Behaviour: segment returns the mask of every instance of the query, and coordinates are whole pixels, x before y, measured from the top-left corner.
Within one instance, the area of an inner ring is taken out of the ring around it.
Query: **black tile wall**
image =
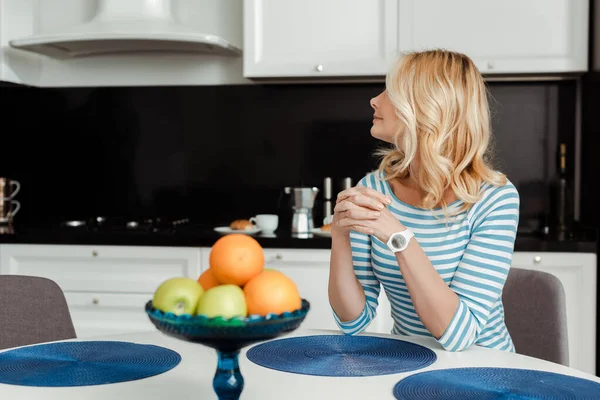
[[[588,75],[584,81],[583,88],[582,149],[582,187],[587,189],[597,187],[600,182],[600,73]],[[600,214],[597,209],[600,204],[597,196],[594,195],[590,189],[587,194],[582,196],[582,207],[581,212],[582,220],[586,221],[600,229]]]
[[[135,217],[155,215],[191,217],[211,225],[262,213],[278,213],[284,217],[290,208],[282,188],[291,185],[315,185],[321,188],[324,176],[331,176],[338,191],[343,177],[351,177],[354,183],[378,164],[371,154],[380,143],[369,135],[372,113],[368,100],[383,89],[383,84],[311,84],[307,85],[260,85],[181,87],[51,88],[0,86],[0,104],[2,112],[2,154],[0,158],[0,174],[21,181],[22,189],[18,196],[23,206],[15,222],[29,224],[64,218],[99,215]],[[495,163],[520,189],[522,200],[522,228],[535,227],[544,216],[552,214],[551,187],[556,171],[556,152],[559,141],[566,141],[571,152],[573,141],[574,82],[493,83],[489,85],[495,137]],[[320,217],[321,208],[318,200],[314,215]]]

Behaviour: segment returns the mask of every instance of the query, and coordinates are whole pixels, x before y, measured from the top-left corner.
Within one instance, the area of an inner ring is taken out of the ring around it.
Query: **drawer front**
[[[265,265],[267,268],[271,265],[280,264],[290,266],[295,266],[316,267],[320,268],[325,267],[329,269],[330,256],[331,251],[327,249],[296,249],[292,250],[288,249],[264,249],[265,259]]]
[[[125,333],[156,330],[144,310],[145,303],[152,299],[151,295],[141,294],[118,294],[95,292],[66,292],[65,295],[76,332],[78,338],[89,337],[107,334],[121,334]]]
[[[265,258],[265,267],[270,268],[276,265],[298,266],[311,267],[323,267],[326,265],[328,269],[331,251],[327,249],[296,249],[274,248],[264,248],[263,251]],[[201,256],[202,272],[210,267],[210,247],[203,247],[201,250]]]
[[[125,294],[94,292],[79,292],[67,291],[64,293],[68,304],[70,311],[94,311],[107,313],[132,312],[143,315],[147,319],[144,309],[146,303],[154,298],[152,294]]]
[[[172,277],[185,276],[196,279],[200,273],[200,255],[198,249],[178,248],[99,246],[13,246],[3,250],[2,257],[3,273],[39,276],[51,279],[58,283],[64,291],[82,291],[124,293],[153,293],[162,282]]]

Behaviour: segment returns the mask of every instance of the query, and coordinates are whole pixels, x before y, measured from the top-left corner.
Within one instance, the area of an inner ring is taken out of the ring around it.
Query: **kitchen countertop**
[[[138,232],[102,232],[73,229],[54,229],[46,227],[15,227],[13,232],[0,233],[0,244],[46,244],[79,245],[107,245],[140,246],[210,247],[221,235],[209,229],[190,232]],[[595,235],[590,233],[562,241],[533,234],[519,233],[515,245],[515,251],[572,252],[583,252],[596,253],[598,248]],[[315,236],[311,238],[302,239],[293,237],[289,234],[277,232],[274,236],[266,237],[259,234],[254,236],[264,248],[317,249],[329,249],[331,245],[331,238]]]

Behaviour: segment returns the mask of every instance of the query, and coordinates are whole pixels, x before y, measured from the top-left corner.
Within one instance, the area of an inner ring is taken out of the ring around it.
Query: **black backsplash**
[[[583,84],[582,151],[582,187],[586,188],[593,188],[597,187],[600,180],[600,80],[600,71],[594,74],[590,74],[584,79]],[[582,197],[582,220],[587,222],[588,224],[597,227],[600,231],[600,214],[598,210],[599,203],[598,198],[590,189]]]
[[[260,213],[279,213],[284,219],[290,208],[282,188],[293,185],[314,185],[322,188],[323,177],[331,176],[338,191],[343,177],[352,177],[353,184],[378,164],[371,152],[381,144],[369,135],[372,116],[369,100],[383,89],[383,84],[313,84],[309,85],[271,85],[85,88],[37,88],[0,86],[3,128],[0,174],[22,182],[22,189],[18,195],[22,208],[14,221],[25,224],[98,215],[134,217],[147,216],[191,217],[211,226]],[[521,193],[522,228],[535,227],[545,214],[552,214],[550,192],[556,169],[556,152],[559,141],[567,142],[572,166],[574,82],[490,83],[497,166],[516,184]],[[319,200],[314,211],[317,219],[322,214]]]

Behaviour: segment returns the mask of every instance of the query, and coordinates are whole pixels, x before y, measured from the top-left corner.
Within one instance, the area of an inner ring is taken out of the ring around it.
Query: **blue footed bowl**
[[[309,302],[303,298],[301,308],[292,312],[285,312],[281,314],[270,314],[266,316],[252,315],[244,318],[236,317],[229,319],[218,317],[209,318],[203,315],[176,315],[172,313],[160,311],[152,306],[152,300],[146,303],[145,309],[150,319],[157,329],[165,334],[182,340],[200,344],[210,347],[216,350],[218,357],[217,367],[213,380],[213,388],[219,400],[238,400],[243,389],[244,379],[240,371],[238,358],[240,349],[251,344],[271,339],[293,331],[298,328],[305,318],[310,308]]]
[[[309,302],[303,298],[301,308],[292,312],[285,312],[281,314],[270,314],[266,316],[252,315],[248,317],[237,317],[226,319],[219,317],[210,318],[203,315],[192,316],[188,314],[177,316],[172,313],[160,311],[152,306],[152,300],[147,303],[145,309],[150,319],[159,331],[182,340],[203,344],[220,351],[233,351],[238,350],[250,344],[270,339],[293,331],[298,328],[305,318],[310,308]]]

